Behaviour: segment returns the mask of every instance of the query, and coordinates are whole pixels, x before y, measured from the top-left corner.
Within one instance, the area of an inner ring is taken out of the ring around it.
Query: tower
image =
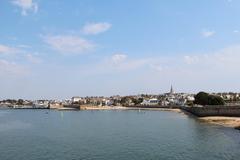
[[[174,91],[172,86],[171,84],[170,94],[174,94]]]

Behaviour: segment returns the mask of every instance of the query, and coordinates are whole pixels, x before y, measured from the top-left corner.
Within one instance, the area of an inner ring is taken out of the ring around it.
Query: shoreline
[[[135,107],[131,107],[117,106],[113,107],[105,106],[97,107],[99,106],[87,106],[82,109],[83,110],[141,110],[139,111],[143,110],[158,111],[172,111],[180,113],[184,113],[181,109],[175,108],[151,108]]]
[[[227,127],[234,128],[240,130],[240,117],[234,117],[218,116],[210,116],[208,117],[198,117],[198,121],[199,119],[200,121],[208,123],[222,126]]]

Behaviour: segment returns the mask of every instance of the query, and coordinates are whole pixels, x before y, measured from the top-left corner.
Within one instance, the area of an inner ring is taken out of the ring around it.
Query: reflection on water
[[[193,118],[178,113],[163,111],[144,111],[144,113],[137,111],[50,111],[46,112],[41,110],[9,110],[4,114],[0,109],[0,137],[1,135],[0,148],[1,152],[0,157],[1,160],[9,159],[13,160],[26,159],[34,160],[39,159],[63,160],[68,159],[100,159],[127,160],[131,159],[142,160],[154,159],[173,160],[200,160],[204,159],[217,160],[221,159],[226,160],[230,159],[237,160],[240,156],[239,147],[240,149],[240,132],[234,129],[200,123]]]

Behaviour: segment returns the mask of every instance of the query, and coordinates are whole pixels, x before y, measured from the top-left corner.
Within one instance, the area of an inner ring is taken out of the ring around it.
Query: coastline
[[[80,109],[85,110],[141,110],[139,111],[144,110],[160,111],[171,111],[180,113],[184,113],[181,109],[171,108],[151,108],[135,107],[131,107],[117,106],[113,107],[107,106],[100,106],[102,107],[94,106],[86,106]]]
[[[219,125],[226,127],[234,128],[236,129],[240,129],[240,117],[233,117],[217,116],[210,116],[208,117],[202,117],[198,118],[200,121],[212,124]]]

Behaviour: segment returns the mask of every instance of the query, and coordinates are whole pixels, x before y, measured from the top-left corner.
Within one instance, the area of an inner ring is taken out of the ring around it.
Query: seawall
[[[135,105],[131,106],[125,106],[128,108],[158,108],[173,109],[179,109],[180,107],[176,105],[165,106],[159,105]]]
[[[182,107],[182,109],[195,115],[199,117],[214,116],[223,116],[236,117],[240,117],[240,106],[206,106],[202,107]]]

